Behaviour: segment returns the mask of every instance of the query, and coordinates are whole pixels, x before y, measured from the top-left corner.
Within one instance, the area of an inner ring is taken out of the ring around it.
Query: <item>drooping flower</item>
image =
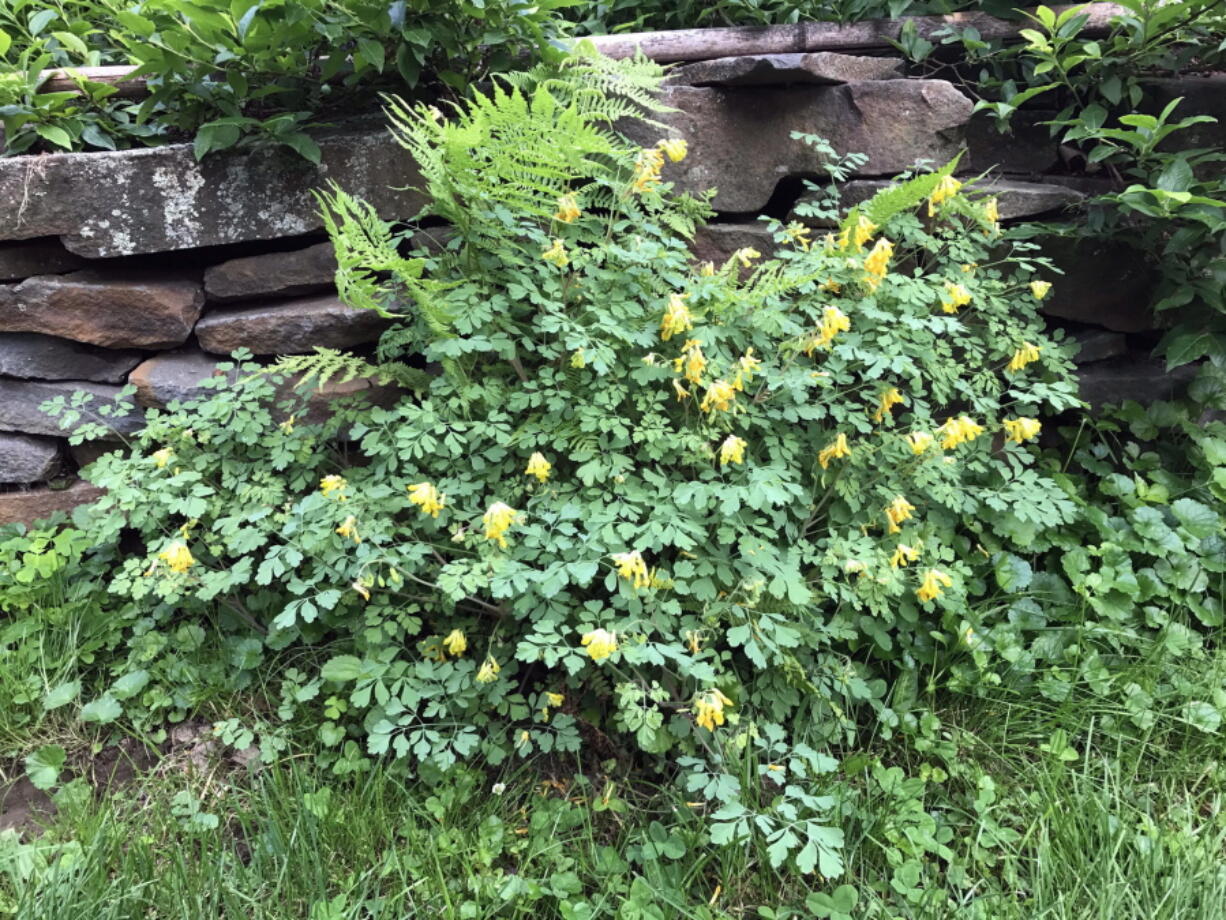
[[[736,260],[740,264],[742,268],[748,268],[752,267],[752,261],[761,257],[761,253],[753,247],[743,247],[733,252],[731,259]]]
[[[674,163],[684,160],[688,151],[688,145],[685,139],[675,138],[677,139],[667,139],[661,140],[658,144],[659,149],[666,154],[669,160]]]
[[[1021,371],[1027,364],[1039,360],[1041,348],[1028,342],[1024,342],[1014,353],[1008,365],[1008,370],[1012,372]]]
[[[719,411],[730,411],[736,396],[736,390],[732,385],[722,379],[714,381],[707,386],[699,409],[704,412]]]
[[[665,155],[659,148],[642,148],[636,157],[630,191],[640,194],[652,189],[660,183],[660,174],[664,164]]]
[[[864,261],[865,281],[871,290],[875,291],[886,274],[889,262],[893,255],[894,243],[883,237],[878,240]]]
[[[342,476],[333,474],[322,478],[319,485],[321,492],[327,497],[332,497],[334,494],[340,501],[345,499],[344,491],[347,487],[347,480]]]
[[[944,312],[950,314],[956,313],[960,307],[971,303],[972,297],[966,286],[946,281],[945,286],[945,293],[941,298],[941,305]]]
[[[806,341],[803,351],[809,357],[819,348],[823,348],[830,345],[838,333],[849,331],[851,327],[850,320],[837,306],[826,306],[823,311],[823,319],[815,334]]]
[[[724,709],[734,705],[732,701],[717,688],[695,695],[693,702],[696,724],[711,731],[725,723]]]
[[[673,378],[672,383],[678,401],[683,401],[689,397],[690,393],[684,386],[681,379],[677,378]]]
[[[963,183],[946,174],[939,182],[929,197],[928,202],[928,217],[936,216],[937,207],[943,202],[956,196],[961,188]]]
[[[707,363],[702,351],[701,344],[698,339],[690,339],[683,344],[681,355],[674,360],[674,372],[680,373],[684,372],[685,379],[692,383],[699,385],[703,384],[703,376]]]
[[[811,245],[811,229],[798,221],[792,221],[786,227],[784,232],[790,242],[807,252]]]
[[[761,361],[753,355],[754,347],[749,347],[744,355],[737,360],[736,373],[732,385],[737,391],[742,391],[745,384],[751,382],[753,377],[761,367]]]
[[[745,449],[748,443],[743,439],[734,435],[729,435],[720,446],[719,459],[722,466],[731,463],[743,463]]]
[[[151,456],[155,463],[156,468],[161,469],[166,467],[174,456],[174,450],[168,447],[164,447],[154,452]]]
[[[171,571],[180,574],[187,572],[194,565],[195,560],[187,546],[183,542],[175,541],[158,553],[158,558],[164,562]]]
[[[849,457],[852,454],[845,434],[839,433],[836,437],[830,444],[819,452],[818,459],[820,465],[822,469],[826,469],[832,459]]]
[[[560,222],[569,223],[581,216],[581,211],[574,196],[570,195],[562,195],[557,200],[557,210],[554,215],[554,219]]]
[[[668,341],[673,335],[691,330],[693,326],[693,320],[685,300],[686,295],[674,293],[670,295],[660,326],[660,338],[664,341]]]
[[[926,602],[936,599],[943,593],[943,588],[952,586],[952,580],[949,575],[936,569],[930,569],[926,572],[920,587],[915,591],[916,595],[921,601]]]
[[[545,694],[546,700],[549,705],[555,708],[562,706],[564,702],[565,698],[563,694],[554,692],[547,692]]]
[[[593,661],[598,661],[608,657],[618,650],[618,643],[615,633],[599,628],[585,634],[581,640],[581,645],[586,647],[589,656]]]
[[[408,486],[409,498],[410,503],[418,506],[423,513],[436,518],[445,505],[446,496],[440,494],[432,483],[422,482]]]
[[[1025,417],[1002,420],[1002,425],[1007,433],[1007,440],[1020,443],[1035,437],[1039,434],[1042,426],[1037,419]]]
[[[487,510],[483,516],[483,522],[485,529],[484,535],[487,540],[496,541],[501,548],[507,547],[505,534],[518,517],[519,512],[502,502],[495,502]]]
[[[558,238],[553,238],[551,245],[542,251],[541,258],[545,261],[550,263],[560,268],[565,268],[569,263],[569,257],[563,241]]]
[[[636,550],[629,552],[612,554],[612,558],[617,567],[617,571],[619,576],[631,582],[634,589],[650,587],[650,575],[640,551]]]
[[[701,652],[703,636],[701,632],[697,630],[687,630],[684,634],[686,645],[691,654],[697,655]]]
[[[911,562],[917,561],[920,553],[918,548],[904,544],[899,544],[891,558],[890,565],[895,568],[905,567]]]
[[[362,597],[364,601],[370,601],[371,593],[368,586],[363,583],[360,579],[355,579],[350,586],[354,591]]]
[[[1029,286],[1033,296],[1038,300],[1043,300],[1052,288],[1051,283],[1043,280],[1033,280]]]
[[[963,443],[969,442],[983,433],[984,428],[965,415],[956,418],[950,417],[936,432],[942,437],[941,446],[945,449],[953,449]]]
[[[884,510],[888,523],[887,532],[891,534],[899,533],[901,529],[899,525],[912,517],[915,507],[904,497],[898,494]]]
[[[586,366],[586,360],[585,351],[582,347],[573,352],[569,363],[572,368],[580,369]]]
[[[819,286],[819,291],[837,294],[841,293],[842,285],[831,278],[829,278]]]
[[[934,440],[933,435],[925,431],[909,433],[905,439],[911,448],[914,455],[918,455],[922,454],[930,447]]]
[[[534,452],[530,457],[525,471],[525,475],[535,476],[542,484],[550,478],[551,465],[540,452]]]
[[[352,539],[357,545],[363,541],[357,529],[355,516],[349,515],[341,525],[337,527],[335,532],[343,538]]]
[[[992,233],[999,232],[999,226],[1000,216],[997,198],[994,196],[986,199],[983,208],[983,213],[984,219],[990,224],[991,230],[987,233]]]
[[[873,420],[877,423],[883,422],[885,417],[891,414],[892,410],[895,405],[903,404],[905,401],[900,391],[895,387],[889,387],[880,394],[877,407],[873,415]]]
[[[869,220],[865,215],[861,214],[854,225],[847,226],[840,232],[837,243],[837,248],[845,252],[851,250],[857,253],[861,252],[878,228],[876,224]],[[836,245],[833,237],[827,236],[826,249],[832,249]]]
[[[501,669],[497,661],[491,656],[487,655],[479,669],[475,679],[480,683],[489,683],[495,680]]]
[[[458,629],[452,629],[442,641],[442,644],[446,651],[454,657],[459,657],[463,655],[468,646],[465,634]]]

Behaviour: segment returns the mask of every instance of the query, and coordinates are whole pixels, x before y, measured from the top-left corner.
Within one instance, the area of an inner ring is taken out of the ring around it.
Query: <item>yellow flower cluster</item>
[[[183,543],[177,541],[172,543],[158,554],[158,558],[164,562],[171,571],[180,574],[187,572],[194,565],[195,560],[187,546]]]
[[[693,326],[693,320],[685,300],[686,295],[673,293],[670,297],[661,322],[660,340],[667,341],[674,335],[691,330]]]
[[[818,461],[822,469],[826,469],[832,459],[849,457],[852,454],[845,434],[841,433],[836,436],[834,441],[820,451],[818,457]]]
[[[344,490],[347,488],[347,480],[342,476],[334,474],[326,476],[321,479],[319,484],[321,492],[327,497],[331,497],[334,495],[340,500],[345,500]]]
[[[362,539],[358,532],[355,517],[350,514],[341,525],[337,527],[335,532],[343,538],[352,539],[355,544],[360,544]]]
[[[436,518],[445,505],[446,498],[445,494],[440,494],[432,483],[423,482],[408,486],[409,498],[410,503],[418,506],[423,513]]]
[[[519,512],[502,502],[495,502],[487,510],[483,516],[483,522],[485,529],[484,535],[487,540],[496,541],[501,548],[507,548],[505,533],[516,520]]]
[[[738,391],[742,391],[745,384],[750,382],[761,367],[761,361],[753,355],[753,347],[749,347],[744,355],[737,360],[736,373],[731,386]]]
[[[806,342],[803,349],[806,356],[812,356],[817,349],[827,347],[831,344],[838,333],[849,331],[851,327],[850,320],[837,306],[826,306],[823,311],[823,319],[816,331]]]
[[[631,183],[631,192],[641,194],[654,188],[660,183],[660,176],[665,160],[664,152],[657,148],[642,148],[636,157],[633,177]]]
[[[744,439],[731,434],[720,446],[719,455],[719,461],[723,466],[731,463],[738,464],[743,463],[745,450],[747,443]]]
[[[898,494],[884,510],[888,523],[887,532],[891,534],[899,533],[901,529],[899,525],[903,522],[911,518],[915,508],[905,497]]]
[[[570,195],[562,195],[557,200],[557,210],[554,215],[554,219],[563,223],[569,223],[581,216],[581,211],[574,196]]]
[[[725,722],[725,708],[734,706],[733,702],[717,688],[696,695],[693,702],[696,724],[713,732],[717,726],[722,726]]]
[[[890,565],[895,568],[906,567],[909,562],[913,562],[918,560],[920,553],[919,548],[904,544],[899,544],[890,560]]]
[[[496,679],[501,669],[497,661],[491,656],[487,655],[476,676],[476,681],[480,683],[491,683]]]
[[[1007,368],[1011,372],[1021,371],[1027,364],[1039,360],[1041,348],[1028,342],[1024,342],[1015,352],[1011,358]]]
[[[1039,434],[1042,426],[1038,419],[1023,417],[1003,420],[1002,424],[1007,434],[1007,440],[1020,443],[1035,437]]]
[[[950,576],[936,569],[930,569],[926,572],[920,587],[915,591],[916,595],[921,601],[926,602],[936,599],[943,593],[943,588],[952,586],[952,580]]]
[[[442,641],[442,645],[448,653],[454,657],[459,657],[464,654],[468,646],[466,638],[463,632],[457,629],[453,629]]]
[[[687,381],[701,386],[707,362],[698,339],[690,339],[683,344],[681,355],[674,360],[674,372],[683,374]]]
[[[569,263],[569,257],[562,239],[554,238],[549,247],[542,251],[541,258],[545,261],[550,263],[560,268],[565,268]]]
[[[662,152],[666,154],[669,160],[674,163],[684,160],[688,152],[688,145],[686,139],[665,139],[660,141],[657,146]]]
[[[932,444],[934,439],[933,435],[927,432],[914,432],[906,436],[906,440],[911,448],[914,455],[919,455],[924,453]]]
[[[962,186],[961,182],[947,175],[940,180],[928,199],[928,217],[934,217],[940,204],[956,196]]]
[[[631,552],[612,554],[612,558],[617,567],[618,575],[630,581],[634,590],[649,587],[651,582],[651,577],[640,551],[636,550]]]
[[[985,200],[983,208],[983,214],[984,218],[990,225],[991,229],[985,232],[990,235],[999,232],[999,225],[1000,217],[997,197],[991,197]]]
[[[873,419],[876,423],[880,423],[884,421],[885,417],[890,416],[895,405],[903,404],[905,401],[900,391],[895,387],[890,387],[880,394],[877,407],[873,415]]]
[[[964,285],[950,282],[945,282],[945,293],[941,298],[941,305],[944,312],[948,314],[955,314],[959,308],[970,303],[972,299],[971,294]]]
[[[156,451],[151,455],[155,463],[156,468],[160,469],[165,468],[173,457],[174,453],[172,449],[164,447]]]
[[[552,466],[540,452],[534,452],[530,457],[524,475],[535,476],[542,484],[549,479]]]
[[[788,224],[784,231],[785,235],[790,242],[807,252],[811,245],[811,230],[803,224],[798,221],[793,221]]]
[[[875,291],[886,274],[889,262],[893,254],[894,244],[883,237],[878,240],[864,261],[865,281],[871,290]]]
[[[828,235],[826,239],[826,247],[829,251],[835,248],[843,252],[852,251],[856,253],[861,252],[878,227],[864,215],[860,215],[854,225],[845,227],[840,233],[836,244],[833,236]]]
[[[736,389],[724,379],[714,381],[707,386],[700,407],[701,412],[722,411],[730,411],[736,396]]]
[[[1050,282],[1039,280],[1031,281],[1029,286],[1032,294],[1037,300],[1043,300],[1050,291],[1052,286]]]
[[[752,267],[752,262],[761,257],[761,253],[753,247],[744,247],[733,252],[731,259],[737,261],[743,269]]]
[[[976,423],[967,416],[963,415],[956,418],[951,417],[936,431],[942,437],[941,446],[945,449],[952,449],[962,444],[973,440],[984,432],[983,427]]]
[[[592,660],[598,661],[608,657],[618,650],[618,642],[615,634],[602,628],[585,633],[581,640],[581,645],[587,648],[587,653]]]

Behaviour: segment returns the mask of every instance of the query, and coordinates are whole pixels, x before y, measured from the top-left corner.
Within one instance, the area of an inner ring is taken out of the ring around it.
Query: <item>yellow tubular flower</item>
[[[871,290],[875,290],[887,273],[888,265],[893,253],[894,244],[885,238],[880,238],[864,261],[865,281]]]
[[[368,587],[359,580],[355,580],[351,583],[350,587],[364,599],[364,601],[370,601],[371,593]]]
[[[463,632],[457,629],[453,629],[442,641],[443,646],[448,653],[455,657],[462,656],[467,648],[467,641]]]
[[[793,221],[788,224],[784,231],[789,241],[800,248],[804,251],[808,251],[811,245],[811,229],[798,221]]]
[[[572,368],[580,369],[586,366],[586,358],[584,348],[578,348],[572,355],[569,363]]]
[[[1002,425],[1007,433],[1007,440],[1021,443],[1037,436],[1042,428],[1041,424],[1037,419],[1024,417],[1003,420]]]
[[[687,630],[684,635],[687,647],[691,653],[696,655],[700,653],[702,646],[702,635],[699,631],[693,630]]]
[[[501,669],[497,661],[491,656],[487,655],[476,676],[476,681],[480,683],[489,683],[495,680]]]
[[[520,512],[501,502],[496,502],[488,508],[483,517],[485,531],[484,535],[487,540],[496,541],[501,548],[507,548],[505,533],[515,521]]]
[[[335,532],[342,537],[352,539],[356,544],[360,544],[362,540],[357,530],[355,517],[350,514],[341,525],[337,527]]]
[[[953,449],[963,443],[969,442],[983,433],[984,429],[968,417],[964,415],[957,418],[950,417],[936,432],[942,437],[941,446],[945,449]]]
[[[693,326],[693,320],[684,299],[687,295],[673,293],[670,297],[661,322],[660,338],[664,341],[668,341],[673,335],[691,330]]]
[[[943,587],[949,587],[953,584],[950,576],[936,569],[930,569],[926,572],[920,587],[915,591],[917,598],[924,602],[932,601],[943,594]]]
[[[990,229],[985,231],[985,235],[991,235],[1000,232],[999,222],[1000,218],[998,204],[996,197],[987,198],[984,204],[983,211],[984,218],[990,225]]]
[[[848,241],[855,252],[860,252],[876,231],[878,227],[865,216],[860,215],[854,228],[850,228],[850,236],[844,230],[843,244],[841,248],[848,249]]]
[[[171,448],[161,448],[151,455],[155,463],[156,468],[160,469],[165,468],[173,457],[174,453]]]
[[[1039,360],[1041,348],[1028,342],[1024,342],[1013,355],[1008,365],[1008,370],[1012,372],[1021,371],[1027,364]]]
[[[895,568],[906,567],[909,562],[917,561],[919,557],[919,552],[918,548],[903,544],[899,544],[891,558],[890,565]]]
[[[634,589],[649,587],[651,579],[644,559],[638,550],[630,552],[612,554],[612,558],[617,566],[617,571],[619,576],[631,582]]]
[[[961,307],[970,303],[972,299],[970,292],[961,284],[946,282],[945,287],[946,293],[940,298],[943,311],[949,314],[954,314]]]
[[[1038,300],[1043,300],[1051,289],[1051,283],[1043,280],[1037,280],[1030,282],[1029,286],[1033,296]]]
[[[564,695],[560,693],[551,692],[547,692],[544,694],[549,705],[555,708],[562,706],[565,699]]]
[[[700,342],[694,338],[686,341],[682,347],[682,354],[674,360],[674,371],[681,374],[684,368],[684,376],[689,382],[699,385],[703,383],[703,376],[707,363],[702,351]]]
[[[342,501],[345,497],[343,493],[347,486],[347,482],[344,477],[337,475],[329,475],[322,478],[319,485],[320,489],[325,496],[331,497],[335,492]]]
[[[732,701],[718,689],[711,689],[695,696],[693,703],[696,724],[713,732],[717,726],[722,726],[725,721],[724,709],[734,705]]]
[[[685,159],[688,151],[687,141],[683,139],[666,139],[659,142],[657,146],[665,154],[671,162],[676,163]]]
[[[713,261],[704,261],[699,268],[699,276],[708,277],[714,276],[715,272],[715,267]]]
[[[906,440],[915,456],[922,454],[930,447],[934,440],[933,435],[927,432],[914,432],[906,436]]]
[[[751,382],[753,377],[761,367],[761,361],[753,356],[753,347],[749,347],[744,355],[738,359],[735,378],[732,385],[736,390],[741,391],[745,383]]]
[[[542,251],[541,258],[546,261],[560,268],[565,268],[569,263],[569,257],[562,240],[557,238],[553,238],[551,246]]]
[[[542,484],[550,478],[551,465],[540,452],[534,452],[530,457],[525,471],[525,475],[535,476]]]
[[[956,196],[963,184],[949,175],[943,177],[933,191],[928,200],[928,217],[935,216],[937,207],[943,202]]]
[[[570,195],[563,195],[557,199],[557,210],[554,215],[554,219],[560,222],[569,223],[581,216],[581,211],[574,196]]]
[[[818,459],[820,465],[822,469],[826,469],[832,459],[849,457],[851,453],[845,434],[841,433],[836,436],[835,440],[819,452]]]
[[[660,173],[664,163],[664,153],[656,148],[642,148],[636,158],[631,187],[631,192],[641,194],[655,187],[660,181]]]
[[[890,504],[884,510],[888,523],[887,532],[891,534],[899,533],[901,529],[899,525],[912,517],[912,513],[916,510],[914,506],[906,500],[904,496],[899,495],[894,498]]]
[[[189,549],[184,543],[176,541],[157,554],[158,558],[164,562],[172,572],[181,574],[186,572],[194,565],[195,561]]]
[[[743,463],[745,449],[748,443],[743,439],[735,435],[731,435],[720,445],[719,460],[722,466],[731,463]]]
[[[753,247],[745,247],[737,250],[732,254],[731,259],[739,262],[742,268],[748,268],[752,267],[752,261],[761,257],[761,253]]]
[[[730,384],[723,380],[716,380],[707,386],[704,396],[700,404],[700,410],[704,412],[717,411],[730,411],[736,395],[736,390]]]
[[[608,657],[614,652],[618,650],[618,642],[614,633],[601,628],[586,633],[581,640],[581,644],[587,648],[587,653],[592,660],[598,661]]]
[[[849,331],[851,327],[850,320],[838,307],[828,306],[823,309],[823,319],[815,334],[808,339],[803,350],[806,355],[810,356],[819,348],[823,348],[830,345],[838,333]]]
[[[905,403],[905,401],[900,391],[895,387],[890,387],[879,395],[878,405],[873,415],[873,420],[877,423],[883,422],[884,418],[892,413],[893,406]]]
[[[690,395],[689,391],[685,388],[681,380],[677,378],[673,378],[672,384],[678,401],[683,401],[688,398]]]
[[[410,503],[418,506],[423,513],[436,518],[445,505],[446,496],[439,494],[435,486],[427,481],[408,486],[409,498]]]

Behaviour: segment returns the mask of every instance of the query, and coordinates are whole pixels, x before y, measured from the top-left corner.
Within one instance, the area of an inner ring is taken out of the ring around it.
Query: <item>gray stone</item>
[[[258,297],[285,296],[311,293],[333,285],[337,264],[331,242],[324,242],[308,248],[290,252],[266,254],[235,259],[209,268],[204,275],[205,290],[209,301],[224,302]]]
[[[323,161],[317,166],[288,151],[225,152],[197,161],[189,144],[99,153],[22,156],[0,160],[0,240],[60,235],[70,251],[92,258],[174,250],[301,235],[323,226],[313,191],[336,179],[350,193],[369,200],[385,218],[413,217],[425,201],[419,193],[406,189],[421,184],[409,154],[382,127],[319,137]]]
[[[754,248],[765,257],[771,256],[778,247],[764,222],[758,221],[749,223],[724,223],[710,224],[700,227],[694,237],[691,247],[695,259],[701,262],[710,261],[720,268],[738,250],[744,248]]]
[[[129,408],[111,417],[102,416],[98,410],[103,406],[113,406],[120,387],[80,381],[54,382],[40,382],[0,379],[0,430],[22,433],[55,436],[64,436],[83,424],[92,422],[102,424],[118,435],[131,435],[143,426],[143,417],[139,410]],[[70,406],[74,394],[80,391],[95,397],[80,409],[80,418],[67,428],[60,428],[59,420],[41,411],[39,407],[48,400],[63,396]]]
[[[997,196],[999,214],[1002,220],[1010,220],[1057,212],[1077,204],[1084,199],[1084,195],[1074,189],[1043,183],[994,178],[988,178],[963,191],[970,199]],[[855,179],[840,185],[842,206],[850,207],[863,203],[891,184],[891,180]],[[825,226],[822,222],[800,217],[793,212],[788,219]],[[797,205],[816,200],[818,193],[806,193],[797,201]]]
[[[37,275],[63,273],[81,268],[86,264],[85,260],[66,250],[58,240],[39,239],[0,244],[0,281],[20,280]]]
[[[51,380],[77,379],[107,383],[122,383],[127,375],[140,361],[140,352],[97,348],[69,340],[35,333],[0,333],[0,375],[30,379]]]
[[[684,65],[670,71],[667,81],[668,85],[715,86],[754,86],[792,84],[838,84],[860,81],[897,79],[902,77],[902,61],[898,59],[826,52],[749,55],[717,58]]]
[[[112,452],[123,449],[121,445],[114,441],[87,441],[75,445],[69,444],[68,449],[69,455],[78,469],[83,469],[103,456]]]
[[[1055,118],[1055,111],[1020,111],[1013,116],[1010,134],[1002,134],[997,130],[995,121],[985,112],[976,113],[966,127],[966,139],[967,153],[959,163],[959,173],[980,173],[990,170],[1008,173],[1042,174],[1059,164],[1059,147],[1048,126],[1041,123]]]
[[[1172,133],[1162,142],[1161,149],[1175,151],[1202,148],[1209,148],[1220,151],[1226,146],[1226,73],[1212,73],[1207,75],[1185,76],[1147,81],[1152,101],[1147,101],[1146,108],[1156,115],[1167,105],[1176,99],[1182,99],[1167,121],[1176,122],[1193,115],[1206,115],[1216,119],[1216,123],[1199,123]],[[1221,172],[1222,163],[1213,167]]]
[[[1137,333],[1155,328],[1155,320],[1150,306],[1154,277],[1149,260],[1145,254],[1123,243],[1108,240],[1049,237],[1041,241],[1041,250],[1063,274],[1044,276],[1054,286],[1041,307],[1043,314],[1125,333]]]
[[[924,159],[940,165],[952,158],[962,144],[962,127],[970,117],[972,102],[948,82],[935,80],[889,80],[760,90],[681,87],[669,87],[661,100],[678,110],[659,116],[669,127],[667,135],[687,139],[690,153],[683,162],[665,166],[663,180],[677,183],[678,190],[696,192],[716,187],[715,209],[731,212],[758,212],[767,204],[780,178],[812,175],[819,172],[818,156],[804,143],[791,137],[793,131],[828,137],[839,153],[860,152],[870,157],[858,175],[893,175]],[[651,144],[661,137],[660,129],[636,123],[624,129],[640,143]]]
[[[94,502],[106,491],[85,481],[76,481],[65,489],[44,488],[27,491],[0,493],[0,525],[15,523],[30,524],[49,517],[56,512],[70,512],[80,506]]]
[[[0,332],[37,332],[110,348],[170,348],[185,342],[204,304],[203,290],[197,282],[151,274],[114,276],[90,269],[66,275],[33,277],[13,287],[0,288]]]
[[[206,314],[197,325],[196,334],[201,346],[207,351],[219,354],[229,354],[239,348],[246,348],[256,354],[308,353],[315,347],[345,348],[376,339],[388,323],[373,312],[346,307],[336,296],[327,295],[279,303],[219,310]]]
[[[1073,333],[1070,337],[1077,344],[1079,349],[1073,360],[1078,365],[1084,365],[1122,356],[1127,353],[1127,340],[1123,334],[1104,330],[1081,330]]]
[[[56,440],[0,432],[0,483],[26,484],[43,481],[53,477],[58,469],[59,449]]]
[[[183,401],[203,396],[207,391],[200,387],[201,382],[217,374],[218,359],[199,351],[185,351],[154,356],[140,364],[130,375],[128,382],[136,387],[136,402],[141,406],[163,408],[174,400]]]
[[[1165,364],[1144,354],[1139,354],[1095,363],[1078,370],[1081,397],[1095,408],[1130,400],[1146,405],[1159,401],[1170,400],[1182,395],[1198,369],[1192,364],[1167,371]]]

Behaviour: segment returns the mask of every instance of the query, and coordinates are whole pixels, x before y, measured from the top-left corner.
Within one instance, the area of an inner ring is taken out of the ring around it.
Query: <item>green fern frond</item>
[[[930,196],[942,179],[951,174],[957,166],[962,156],[961,152],[937,170],[884,188],[868,200],[852,208],[840,224],[840,231],[855,226],[861,214],[878,227],[882,227],[897,214],[913,209]]]

